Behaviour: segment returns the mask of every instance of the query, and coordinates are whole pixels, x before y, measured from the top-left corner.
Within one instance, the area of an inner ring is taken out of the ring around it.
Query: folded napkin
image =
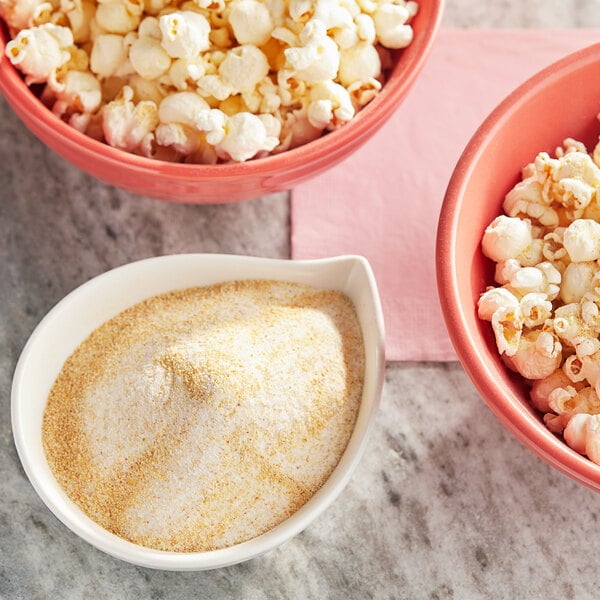
[[[343,254],[360,254],[368,258],[373,268],[381,294],[386,326],[386,356],[388,360],[448,361],[457,360],[444,325],[438,298],[435,277],[435,238],[439,211],[450,176],[463,149],[481,122],[509,92],[537,71],[565,55],[600,40],[600,30],[450,30],[442,29],[428,61],[413,88],[387,124],[357,152],[332,169],[295,188],[291,195],[291,252],[294,259],[315,258]]]

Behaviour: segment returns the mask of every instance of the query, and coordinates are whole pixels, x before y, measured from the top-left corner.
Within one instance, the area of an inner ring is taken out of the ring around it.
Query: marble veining
[[[25,340],[48,309],[73,288],[101,271],[140,258],[172,252],[219,252],[278,257],[289,257],[289,213],[287,193],[230,205],[200,206],[171,204],[135,196],[93,180],[44,147],[28,132],[5,102],[0,100],[0,348],[0,598],[5,600],[88,599],[309,599],[591,598],[598,597],[595,552],[600,549],[600,497],[550,468],[527,450],[502,427],[482,401],[458,363],[388,363],[383,400],[372,437],[356,473],[337,501],[311,526],[281,548],[247,563],[210,572],[174,573],[139,568],[107,556],[76,537],[49,512],[26,479],[11,438],[9,398],[12,373]],[[443,27],[534,27],[539,28],[600,27],[599,1],[448,0]]]

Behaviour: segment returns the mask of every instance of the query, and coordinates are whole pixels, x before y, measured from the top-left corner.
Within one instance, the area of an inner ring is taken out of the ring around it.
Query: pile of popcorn
[[[531,384],[530,397],[533,406],[544,414],[544,423],[553,433],[562,434],[570,447],[600,465],[600,144],[589,154],[584,145],[568,138],[556,152],[556,159],[542,151],[522,172],[522,180],[506,195],[503,205],[504,214],[494,219],[484,232],[482,246],[483,253],[496,263],[495,280],[498,286],[487,288],[478,301],[478,317],[491,322],[498,350],[507,366],[520,374]]]
[[[297,147],[345,124],[381,90],[391,50],[407,47],[413,39],[411,20],[419,8],[416,2],[401,0],[0,0],[0,15],[7,23],[12,38],[6,47],[6,56],[24,74],[27,85],[43,84],[42,100],[55,114],[80,131],[122,150],[162,160],[208,164],[246,160]]]

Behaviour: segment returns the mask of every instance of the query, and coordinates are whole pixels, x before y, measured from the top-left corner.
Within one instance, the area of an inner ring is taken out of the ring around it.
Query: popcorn
[[[587,428],[588,422],[591,418],[591,415],[579,413],[573,416],[569,421],[563,433],[565,440],[570,447],[580,454],[586,454],[587,438]]]
[[[535,330],[520,336],[516,352],[512,353],[506,352],[506,364],[527,379],[541,379],[550,375],[558,369],[562,359],[562,345],[550,332]],[[552,407],[552,399],[549,403]]]
[[[140,22],[137,32],[138,37],[148,36],[156,39],[160,41],[162,37],[162,33],[160,29],[159,21],[156,17],[148,16],[143,18]]]
[[[171,64],[168,75],[171,83],[176,89],[181,91],[196,87],[200,79],[205,75],[206,71],[202,58],[199,57],[191,59],[186,59],[182,58],[174,60]]]
[[[161,84],[160,80],[148,80],[138,75],[132,75],[128,77],[128,85],[133,91],[135,101],[147,100],[151,100],[158,106],[161,102],[168,92]]]
[[[102,96],[100,83],[92,73],[84,71],[68,71],[65,76],[57,93],[57,97],[52,110],[56,114],[60,116],[64,114],[81,113],[91,114],[97,111],[101,104]]]
[[[180,123],[160,123],[155,131],[155,137],[156,143],[160,146],[173,149],[179,155],[189,156],[197,151],[201,144],[201,138],[198,132]]]
[[[95,14],[96,8],[95,4],[91,1],[87,0],[61,0],[60,6],[62,11],[66,14],[73,37],[75,43],[85,43],[90,39],[91,33],[91,22]]]
[[[592,335],[589,328],[585,323],[581,317],[580,305],[576,303],[569,304],[560,306],[555,309],[552,324],[555,332],[563,341],[569,347],[576,348]]]
[[[600,412],[600,399],[592,387],[586,387],[578,391],[573,386],[568,386],[564,388],[559,387],[552,392],[549,397],[549,406],[556,414],[567,414],[571,416],[575,414],[585,413],[590,414],[596,414]]]
[[[300,46],[286,49],[284,53],[290,70],[290,74],[309,83],[315,83],[321,81],[335,79],[340,63],[340,55],[336,44],[327,34],[324,24],[314,19],[305,26],[299,38]]]
[[[194,92],[179,92],[165,97],[160,104],[158,111],[158,116],[160,123],[179,123],[187,125],[191,127],[196,127],[197,115],[203,112],[210,110],[210,107],[204,99]]]
[[[299,146],[318,138],[322,133],[322,129],[313,127],[308,118],[306,107],[285,112],[285,116],[282,122],[281,143],[277,150],[285,150]]]
[[[498,350],[501,355],[505,354],[507,357],[514,356],[518,351],[524,324],[522,316],[519,307],[514,308],[510,307],[501,307],[492,314],[491,322]]]
[[[359,43],[342,51],[340,55],[339,66],[339,78],[342,85],[348,86],[358,81],[363,82],[368,80],[377,78],[381,72],[381,63],[379,55],[377,51],[373,45],[366,42],[359,42]]]
[[[126,85],[122,90],[120,97],[110,102],[103,107],[103,129],[106,140],[112,146],[130,152],[139,151],[147,156],[151,154],[151,144],[153,140],[153,132],[159,123],[158,112],[155,102],[145,101],[134,104],[133,100],[133,90]]]
[[[361,13],[355,18],[356,28],[356,32],[359,39],[367,43],[372,44],[376,42],[377,35],[375,25],[373,19],[368,15]],[[386,45],[387,48],[392,47]]]
[[[544,293],[551,301],[557,296],[560,290],[559,285],[561,281],[561,275],[554,267],[551,263],[545,262],[540,263],[534,267],[521,267],[518,261],[514,259],[509,259],[502,263],[498,263],[496,273],[496,281],[507,286],[515,294],[520,297],[533,292],[539,292]]]
[[[129,59],[134,70],[142,77],[147,80],[156,79],[168,71],[171,66],[171,58],[163,48],[160,41],[154,37],[146,36],[142,36],[133,42],[129,50]]]
[[[220,76],[208,74],[200,78],[197,83],[197,88],[199,93],[206,97],[213,97],[218,100],[225,100],[233,94],[233,90],[231,86],[223,80]]]
[[[256,0],[234,0],[230,6],[229,21],[235,37],[239,44],[248,45],[261,46],[269,41],[272,32],[274,28],[274,24],[268,9],[263,3]]]
[[[200,8],[205,9],[211,9],[219,13],[223,11],[225,7],[225,0],[195,0],[195,2]]]
[[[531,220],[501,215],[494,219],[490,225],[485,229],[482,242],[482,250],[485,255],[496,262],[504,261],[508,259],[516,259],[527,250],[533,241]]]
[[[552,411],[549,404],[550,395],[556,388],[563,388],[572,385],[571,381],[563,371],[562,369],[557,369],[551,374],[533,381],[530,396],[531,402],[536,409],[543,413],[547,413]]]
[[[269,119],[267,114],[257,116],[250,113],[241,112],[229,117],[217,109],[210,111],[211,115],[201,115],[197,121],[199,128],[208,132],[207,140],[214,145],[217,152],[223,159],[228,157],[237,161],[244,161],[254,157],[260,152],[273,150],[279,142],[277,127],[274,118]]]
[[[289,0],[288,10],[291,18],[295,22],[300,22],[304,16],[310,13],[313,9],[313,0]]]
[[[186,162],[217,162],[244,161],[300,146],[346,124],[379,93],[385,81],[382,62],[387,65],[385,48],[402,48],[413,39],[410,21],[417,11],[417,3],[395,0],[0,0],[0,12],[14,37],[6,46],[6,55],[25,76],[27,84],[45,83],[41,98],[59,118],[92,137],[120,149],[163,160]],[[573,210],[600,212],[594,188],[597,174],[592,167],[572,157],[561,166],[573,182],[563,185],[563,196]],[[551,243],[534,234],[518,257],[521,267],[536,267]],[[565,150],[565,157],[581,150],[574,141]],[[585,185],[575,182],[579,173],[585,173]]]
[[[567,153],[559,159],[552,173],[552,179],[556,182],[552,191],[553,194],[563,206],[572,211],[570,218],[575,219],[581,218],[583,210],[595,196],[596,190],[600,184],[600,169],[596,166],[587,152],[574,151]]]
[[[600,223],[587,219],[577,219],[570,224],[564,233],[563,244],[568,254],[571,261],[576,262],[594,261],[600,258]]]
[[[104,34],[97,37],[93,44],[90,56],[90,68],[92,72],[103,78],[125,75],[129,72],[134,70],[129,61],[128,56],[129,48],[124,36],[113,34]]]
[[[25,74],[27,84],[40,83],[55,78],[57,70],[68,62],[72,56],[68,50],[73,44],[73,34],[68,28],[47,23],[30,29],[25,29],[19,32],[16,38],[6,44],[6,54],[10,61]]]
[[[598,273],[596,273],[589,285],[588,291],[582,296],[580,302],[582,319],[596,334],[600,335],[600,288],[598,285],[600,282],[600,277]]]
[[[591,157],[582,143],[568,138],[552,158],[543,151],[522,170],[522,180],[507,193],[503,205],[505,213],[492,221],[482,235],[482,252],[496,263],[495,280],[499,287],[490,287],[481,296],[478,303],[478,318],[490,321],[499,353],[508,367],[520,373],[530,384],[530,399],[533,406],[543,414],[543,421],[549,430],[563,436],[569,446],[600,464],[600,207],[597,192],[600,187],[600,169],[594,160],[599,154],[600,142]]]
[[[406,6],[390,2],[386,2],[379,5],[375,11],[373,18],[376,34],[379,41],[387,48],[403,48],[407,46],[412,42],[413,36],[413,31],[408,23],[412,15]]]
[[[258,83],[266,77],[269,71],[269,65],[266,57],[262,51],[256,47],[251,45],[243,45],[228,51],[224,59],[219,66],[218,72],[224,83],[231,89],[233,94],[253,90]]]
[[[562,283],[560,293],[560,299],[567,304],[571,303],[580,302],[585,294],[590,290],[596,274],[600,268],[596,262],[588,261],[590,262],[573,262],[568,265],[562,275]]]
[[[564,247],[564,233],[567,229],[563,227],[558,227],[543,236],[542,254],[544,258],[556,266],[560,267],[559,271],[563,272],[570,260],[567,251]]]
[[[524,326],[528,328],[534,328],[545,323],[551,317],[552,311],[552,304],[548,299],[547,294],[534,292],[529,293],[522,297],[519,303],[520,311],[523,317]]]
[[[308,108],[308,118],[310,123],[316,128],[328,128],[333,129],[338,127],[349,121],[353,117],[355,112],[350,96],[343,86],[328,81],[315,84],[311,89],[310,95],[311,101]]]
[[[0,0],[0,15],[6,22],[9,27],[17,31],[36,26],[47,22],[54,6],[49,2],[42,0]]]
[[[187,156],[198,152],[206,142],[204,134],[197,127],[198,115],[211,110],[207,102],[195,92],[180,92],[166,97],[161,101],[158,111],[159,124],[156,130],[156,143],[160,146],[171,148],[180,155]]]
[[[548,204],[545,199],[543,186],[533,174],[517,184],[506,196],[503,204],[503,208],[506,214],[511,217],[520,217],[533,219],[547,227],[556,227],[559,223],[559,218],[558,213],[555,208]]]
[[[210,24],[204,16],[196,12],[186,11],[177,11],[161,16],[159,20],[160,29],[162,34],[162,45],[171,58],[193,58],[209,48],[210,44],[209,40]]]
[[[600,366],[596,363],[600,357],[599,346],[596,344],[596,351],[592,353],[585,353],[585,355],[576,354],[568,356],[562,367],[564,374],[574,383],[584,382],[595,389],[598,394],[600,391]]]
[[[141,0],[98,0],[98,5],[95,14],[95,19],[100,28],[109,33],[124,34],[135,31],[140,23],[143,8],[143,4]]]
[[[325,30],[349,28],[354,27],[354,21],[353,16],[346,7],[336,0],[316,0],[313,4],[313,11],[312,20],[320,23],[324,26]]]
[[[519,307],[519,299],[510,291],[505,288],[490,288],[481,296],[478,302],[478,317],[484,320],[491,321],[493,315],[498,309],[503,308],[517,310]]]
[[[564,437],[569,446],[581,454],[586,454],[595,464],[600,464],[600,415],[594,414],[576,414],[570,419],[568,424],[564,431]]]

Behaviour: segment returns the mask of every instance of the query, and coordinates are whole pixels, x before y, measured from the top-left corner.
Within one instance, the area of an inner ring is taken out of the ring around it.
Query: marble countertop
[[[160,572],[134,566],[107,556],[76,537],[52,515],[37,496],[22,470],[12,439],[10,424],[10,384],[17,358],[29,334],[49,308],[76,286],[109,268],[143,257],[176,252],[218,252],[289,258],[289,206],[286,192],[232,205],[212,206],[177,205],[139,197],[102,184],[69,165],[31,136],[4,101],[0,100],[0,387],[0,599],[140,598],[144,599],[403,598],[597,598],[595,551],[600,552],[600,496],[551,469],[509,434],[486,407],[458,363],[388,363],[381,410],[363,460],[340,498],[312,525],[282,547],[250,562],[214,571],[191,573]],[[597,0],[515,1],[448,0],[443,27],[535,27],[539,28],[600,27],[600,5]]]

